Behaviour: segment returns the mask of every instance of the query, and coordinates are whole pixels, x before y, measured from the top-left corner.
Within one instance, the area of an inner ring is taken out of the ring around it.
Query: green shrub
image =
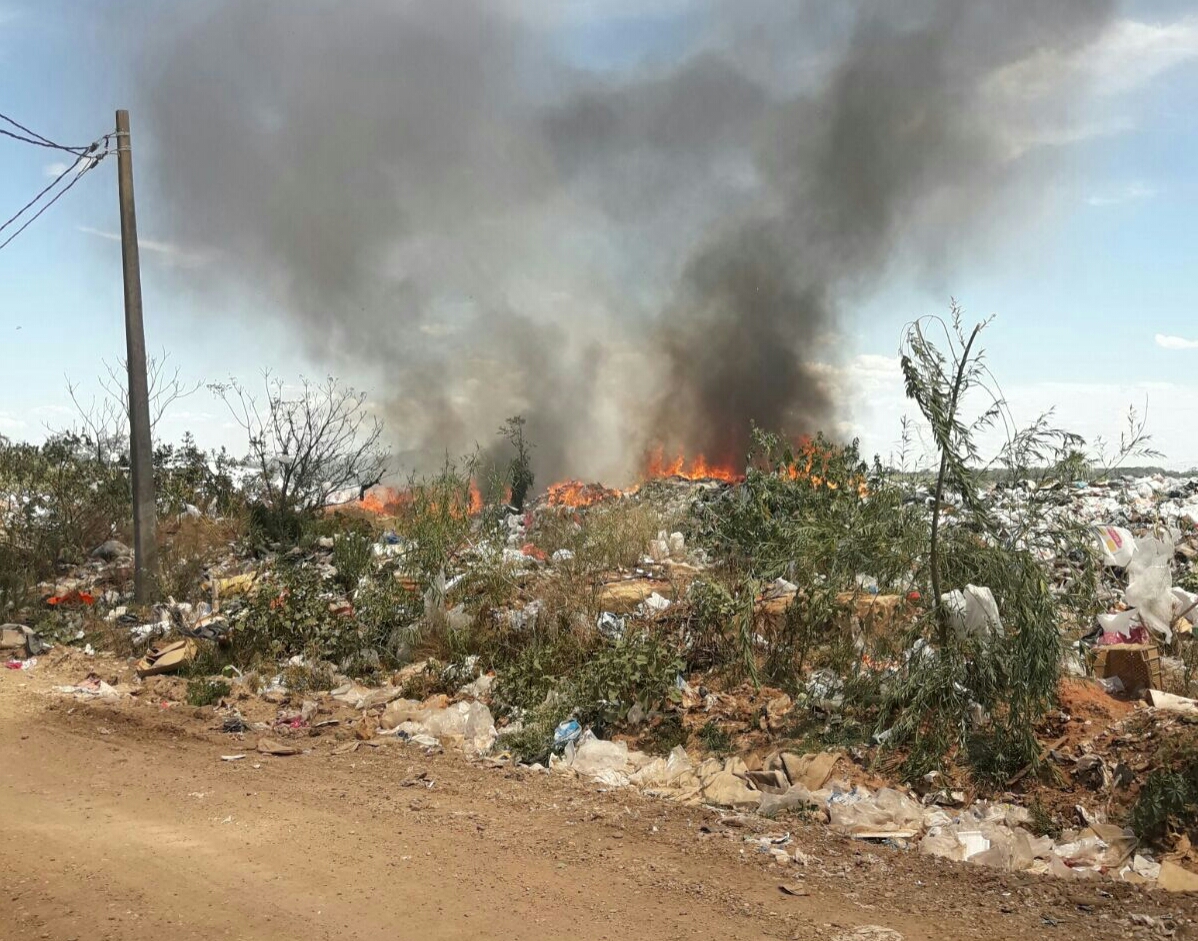
[[[351,531],[343,533],[334,543],[332,554],[332,563],[337,571],[337,580],[345,590],[351,591],[357,587],[362,579],[370,572],[373,566],[373,554],[374,540],[365,534]]]
[[[388,575],[359,588],[352,613],[329,610],[336,596],[314,568],[301,564],[279,566],[274,578],[261,584],[251,598],[233,636],[233,655],[242,668],[275,663],[299,655],[311,661],[331,661],[350,675],[366,675],[397,663],[397,633],[418,611],[414,596]]]
[[[667,756],[677,746],[685,745],[687,738],[687,732],[678,714],[670,714],[662,717],[651,725],[643,735],[643,748],[647,753]]]
[[[602,643],[602,638],[594,629],[576,630],[561,624],[543,607],[540,614],[533,622],[518,629],[495,629],[488,658],[497,673],[493,697],[501,710],[522,710],[535,708],[543,703],[552,690],[563,690],[570,681],[585,665]]]
[[[518,727],[513,731],[501,732],[497,745],[498,750],[507,750],[518,762],[546,764],[550,753],[554,748],[554,734],[559,724],[571,717],[570,705],[561,698],[554,698],[523,714]]]
[[[197,677],[188,681],[186,693],[186,701],[190,706],[199,707],[213,705],[229,695],[231,690],[230,684],[226,681],[221,679],[203,678]]]
[[[334,688],[336,681],[333,665],[324,660],[300,664],[289,664],[283,668],[281,674],[283,685],[291,692],[301,694],[308,692],[328,691]]]
[[[248,509],[249,537],[253,543],[275,546],[290,546],[299,542],[305,531],[306,515],[289,507],[276,508],[262,502],[251,502]]]
[[[1198,744],[1192,739],[1179,739],[1172,737],[1158,750],[1153,762],[1156,766],[1144,782],[1130,816],[1130,825],[1141,839],[1149,843],[1162,844],[1169,832],[1184,833],[1194,842],[1198,842]]]
[[[724,757],[730,754],[732,750],[731,736],[714,721],[709,721],[698,731],[698,740],[706,750],[716,757]]]
[[[54,576],[60,563],[84,562],[90,550],[115,534],[125,532],[131,521],[130,486],[126,467],[98,455],[92,439],[78,433],[60,433],[40,445],[12,442],[0,437],[0,556],[0,611],[17,608],[27,603],[29,592],[38,581]]]
[[[191,434],[186,432],[180,445],[161,443],[156,446],[153,457],[155,473],[156,493],[159,513],[165,516],[182,514],[190,504],[211,515],[228,516],[242,511],[244,499],[233,475],[239,464],[224,450],[208,452],[198,448]]]
[[[416,576],[424,587],[432,585],[439,575],[448,570],[451,557],[466,543],[471,531],[470,511],[473,503],[471,481],[473,463],[467,462],[463,468],[447,461],[441,471],[434,476],[409,482],[406,492],[409,498],[404,504],[397,520],[397,531],[409,544],[403,559],[404,569]]]
[[[687,667],[692,670],[703,670],[726,663],[731,659],[730,649],[733,624],[738,612],[738,604],[731,591],[723,583],[704,577],[692,581],[687,594],[688,607],[687,622]]]
[[[603,729],[622,722],[631,708],[637,704],[647,714],[663,705],[666,701],[678,699],[676,679],[684,664],[672,646],[652,634],[642,633],[628,636],[614,644],[600,648],[571,681],[568,693],[580,721]]]
[[[531,464],[531,445],[525,437],[525,419],[521,416],[515,416],[506,420],[499,432],[513,447],[514,453],[509,469],[510,503],[518,511],[522,510],[527,496],[535,480]]]

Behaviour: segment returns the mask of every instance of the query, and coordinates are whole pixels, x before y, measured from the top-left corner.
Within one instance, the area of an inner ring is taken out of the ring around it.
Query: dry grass
[[[246,530],[245,521],[238,518],[219,519],[183,517],[167,523],[159,528],[158,537],[160,570],[159,587],[161,596],[193,600],[201,598],[201,588],[208,567],[228,556],[230,547],[242,539]]]
[[[564,508],[538,514],[533,534],[537,547],[550,554],[560,549],[566,549],[573,553],[574,559],[566,568],[591,574],[634,567],[646,553],[649,543],[667,524],[660,512],[648,503],[629,498],[602,503],[582,510]]]

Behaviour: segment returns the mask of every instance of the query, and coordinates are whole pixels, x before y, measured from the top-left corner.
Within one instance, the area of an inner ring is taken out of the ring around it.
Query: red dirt
[[[51,656],[30,672],[0,671],[0,863],[6,875],[0,902],[0,935],[7,939],[299,939],[485,938],[566,937],[573,939],[835,939],[865,925],[882,925],[913,941],[1150,937],[1129,919],[1132,912],[1169,920],[1178,939],[1198,938],[1198,900],[1110,882],[1067,882],[965,866],[838,838],[824,828],[796,820],[750,822],[749,831],[788,832],[813,862],[781,869],[743,840],[747,830],[718,826],[719,814],[509,766],[493,766],[454,754],[426,757],[417,748],[396,743],[334,755],[354,734],[349,726],[287,738],[305,749],[295,757],[273,758],[253,752],[256,735],[225,735],[211,709],[194,710],[173,700],[178,685],[158,682],[153,693],[109,703],[79,702],[50,692],[51,685],[79,681],[90,667],[106,677],[129,675],[126,663]],[[269,714],[274,707],[253,699],[242,712]],[[247,754],[242,761],[221,762],[230,753]]]

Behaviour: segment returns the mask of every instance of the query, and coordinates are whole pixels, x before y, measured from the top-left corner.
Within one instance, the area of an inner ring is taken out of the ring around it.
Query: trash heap
[[[38,587],[44,606],[68,625],[52,638],[22,624],[4,625],[0,643],[14,668],[33,668],[47,644],[82,644],[97,620],[128,637],[142,679],[188,669],[200,655],[229,649],[252,615],[275,612],[285,621],[298,597],[279,577],[285,568],[302,570],[311,582],[304,618],[317,613],[339,631],[359,630],[370,592],[381,586],[398,593],[387,643],[392,662],[383,665],[377,653],[368,681],[361,664],[317,648],[280,655],[254,679],[256,695],[304,698],[294,672],[319,675],[330,700],[360,712],[361,740],[394,737],[426,749],[457,746],[472,755],[503,756],[515,732],[537,729],[548,770],[610,787],[634,787],[654,796],[767,816],[800,811],[821,817],[838,832],[963,862],[1070,878],[1114,877],[1132,882],[1184,884],[1172,861],[1154,861],[1130,831],[1095,816],[1053,838],[1034,835],[1029,812],[1008,801],[968,803],[957,786],[930,786],[920,793],[897,789],[865,773],[890,730],[869,730],[862,745],[803,753],[769,746],[787,738],[799,713],[816,716],[833,732],[851,720],[847,673],[810,660],[787,692],[744,679],[745,692],[713,674],[681,669],[668,673],[669,696],[650,703],[603,693],[604,721],[556,716],[541,729],[532,722],[533,705],[514,706],[495,695],[504,682],[475,653],[447,662],[426,661],[419,645],[428,633],[457,641],[483,626],[511,648],[567,633],[615,647],[653,630],[681,648],[697,635],[693,585],[720,569],[691,526],[696,506],[737,498],[737,484],[724,481],[654,480],[631,492],[582,484],[551,492],[519,513],[506,508],[488,522],[464,526],[470,537],[450,550],[432,575],[416,566],[417,540],[378,523],[369,533],[368,562],[360,579],[347,579],[334,562],[345,534],[322,536],[298,548],[257,555],[232,550],[208,568],[198,596],[139,609],[130,598],[131,551],[113,539],[96,548],[87,562]],[[1088,524],[1103,565],[1098,595],[1106,609],[1090,624],[1061,624],[1064,672],[1095,679],[1119,701],[1148,700],[1140,713],[1186,723],[1198,710],[1184,686],[1198,603],[1198,480],[1157,476],[1098,483],[1026,483],[989,489],[987,507],[1011,532],[1021,532],[1029,500],[1051,505],[1038,526]],[[875,661],[868,637],[900,636],[928,607],[913,584],[880,579],[866,570],[835,596],[837,625],[852,640],[853,671],[894,677],[909,660],[932,655],[924,638]],[[583,532],[586,513],[650,503],[666,527],[639,534],[635,562],[585,574],[586,618],[553,601],[563,585],[579,578],[576,551],[548,541],[547,531]],[[812,589],[795,575],[759,582],[722,616],[739,624],[738,644],[750,659],[768,647],[768,636]],[[941,596],[956,634],[984,639],[1004,632],[1004,613],[990,585],[953,585]],[[1060,764],[1074,783],[1093,773],[1107,794],[1123,779],[1102,754],[1069,747],[1046,750],[1042,760]],[[674,720],[685,742],[655,756],[632,746]],[[60,690],[76,697],[112,699],[118,692],[97,677]],[[727,737],[727,749],[703,744],[702,732]],[[249,678],[235,667],[228,679],[249,690]],[[1033,531],[1023,537],[1036,553],[1046,552]],[[911,501],[931,499],[927,488],[913,487]],[[559,688],[540,695],[550,705]]]
[[[635,787],[652,796],[773,817],[785,812],[808,810],[847,838],[883,843],[958,862],[1069,879],[1111,878],[1139,884],[1156,884],[1177,891],[1198,891],[1198,876],[1170,861],[1158,862],[1137,850],[1139,842],[1133,830],[1094,819],[1081,829],[1063,831],[1057,839],[1030,832],[1031,812],[1012,803],[977,801],[966,807],[942,806],[940,799],[963,801],[963,795],[928,793],[921,802],[906,792],[885,786],[875,790],[832,777],[845,755],[833,752],[803,754],[775,753],[754,771],[740,758],[693,760],[680,745],[666,759],[631,750],[623,742],[605,741],[574,729],[562,755],[550,757],[549,770],[582,778],[606,787]],[[786,851],[770,848],[780,861],[790,861]]]

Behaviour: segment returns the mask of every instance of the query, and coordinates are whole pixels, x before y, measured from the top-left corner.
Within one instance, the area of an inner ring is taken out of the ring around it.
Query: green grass
[[[730,754],[732,750],[732,743],[730,735],[713,721],[708,721],[700,730],[698,734],[698,740],[707,751],[716,756],[721,758]]]
[[[231,693],[231,685],[225,680],[206,678],[194,678],[188,681],[186,699],[188,705],[199,707],[214,705]]]

